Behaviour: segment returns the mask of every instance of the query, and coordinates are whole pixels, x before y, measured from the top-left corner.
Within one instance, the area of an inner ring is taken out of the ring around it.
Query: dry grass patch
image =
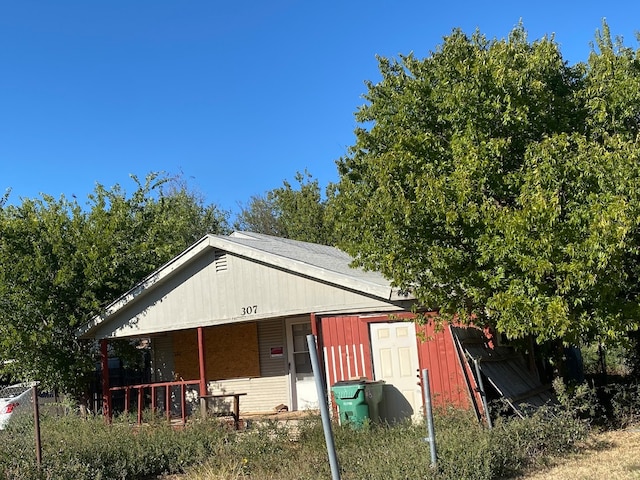
[[[611,431],[592,435],[589,440],[580,447],[577,453],[550,461],[549,467],[519,478],[523,480],[589,480],[598,479],[617,480],[640,479],[640,428],[631,428],[626,430]]]

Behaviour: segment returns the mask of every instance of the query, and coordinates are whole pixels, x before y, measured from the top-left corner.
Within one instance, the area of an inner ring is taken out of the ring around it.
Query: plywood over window
[[[208,327],[204,328],[205,344],[205,355],[207,380],[219,380],[235,378],[260,377],[260,371],[257,326],[256,322]],[[199,368],[197,338],[197,329],[173,332],[174,360],[176,377],[186,380],[199,379]]]

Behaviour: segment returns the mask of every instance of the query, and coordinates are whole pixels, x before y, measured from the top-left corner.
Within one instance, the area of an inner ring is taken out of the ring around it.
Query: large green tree
[[[323,244],[331,244],[334,240],[332,224],[326,212],[327,199],[322,197],[322,192],[317,179],[313,178],[308,172],[302,173],[298,172],[295,177],[297,185],[293,186],[286,179],[281,186],[269,191],[264,195],[253,195],[247,205],[242,207],[234,225],[237,229],[250,231],[297,240]]]
[[[553,37],[530,41],[522,25],[517,26],[506,39],[488,39],[478,31],[470,36],[457,29],[423,60],[411,55],[379,60],[381,81],[367,83],[366,102],[357,112],[356,143],[338,163],[340,179],[331,209],[343,247],[364,267],[381,271],[398,287],[413,292],[422,307],[441,311],[444,317],[487,323],[514,338],[532,334],[540,340],[560,338],[573,342],[581,338],[614,339],[638,327],[638,257],[640,210],[640,155],[638,131],[640,120],[640,54],[612,39],[605,23],[586,63],[568,65]]]
[[[15,379],[33,379],[41,381],[45,387],[58,389],[75,394],[81,394],[85,377],[95,366],[94,345],[76,340],[75,334],[78,327],[116,297],[133,286],[151,272],[207,233],[223,233],[226,228],[226,214],[212,205],[205,205],[201,198],[184,185],[165,176],[150,174],[143,183],[134,177],[136,188],[130,196],[119,185],[109,189],[97,184],[85,207],[64,197],[57,199],[47,195],[34,199],[23,199],[19,205],[0,204],[0,356],[3,372]]]

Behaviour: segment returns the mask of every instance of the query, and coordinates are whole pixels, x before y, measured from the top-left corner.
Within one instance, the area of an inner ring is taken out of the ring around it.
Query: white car
[[[34,382],[26,382],[5,387],[0,390],[0,430],[5,428],[12,417],[21,412],[29,412],[32,408],[32,387],[38,383]]]

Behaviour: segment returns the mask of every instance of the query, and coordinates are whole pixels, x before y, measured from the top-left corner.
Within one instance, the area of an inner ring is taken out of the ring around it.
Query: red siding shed
[[[364,377],[374,379],[369,325],[374,322],[394,322],[414,319],[415,315],[409,312],[369,316],[340,316],[322,317],[320,321],[319,342],[324,360],[328,385],[331,386],[338,381]],[[433,324],[416,325],[416,345],[420,368],[429,370],[431,394],[435,406],[452,406],[462,408],[471,408],[471,402],[469,388],[450,328],[435,328]]]

